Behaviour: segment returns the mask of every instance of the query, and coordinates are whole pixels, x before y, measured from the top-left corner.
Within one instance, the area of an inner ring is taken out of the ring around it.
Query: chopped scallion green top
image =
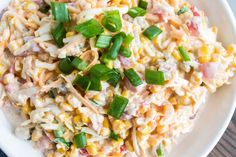
[[[144,8],[136,7],[132,7],[134,8],[129,9],[128,14],[129,15],[134,18],[140,16],[144,16],[146,14],[146,10],[142,9]]]
[[[67,4],[66,3],[56,2],[51,2],[51,6],[52,12],[53,15],[55,20],[59,22],[69,22],[70,20],[69,13],[67,8]]]
[[[142,81],[138,74],[135,72],[133,68],[126,70],[124,72],[125,75],[128,79],[132,85],[136,87],[142,84]]]
[[[70,57],[67,57],[63,59],[59,62],[59,68],[62,73],[66,74],[70,74],[74,69],[71,63],[71,61]]]
[[[75,144],[77,148],[82,148],[86,147],[87,143],[87,139],[85,133],[83,132],[80,133],[75,135],[74,138],[74,144]]]
[[[75,57],[72,62],[72,65],[77,69],[82,71],[85,70],[88,65],[89,64],[85,61],[84,61],[81,59],[77,57]]]
[[[138,7],[139,7],[146,10],[148,6],[148,2],[144,0],[139,0]]]
[[[112,36],[108,35],[100,35],[97,40],[96,43],[95,47],[96,46],[98,48],[108,48],[109,47],[111,42]]]
[[[164,84],[164,73],[162,71],[148,70],[148,68],[145,72],[145,79],[147,83],[147,84],[162,85]]]
[[[104,30],[102,26],[94,19],[90,19],[92,20],[89,20],[76,26],[75,29],[75,30],[79,32],[84,36],[87,38],[91,38],[96,36],[99,35],[104,32]]]
[[[122,115],[128,103],[128,99],[121,96],[116,95],[113,100],[109,107],[108,114],[109,115],[117,119],[119,119]]]
[[[63,47],[64,45],[63,40],[66,36],[66,31],[64,27],[63,23],[60,23],[55,27],[56,28],[52,30],[52,35],[55,42],[58,46],[59,47]]]
[[[156,26],[153,25],[149,27],[142,33],[149,39],[152,40],[160,34],[162,33],[162,30]]]
[[[120,12],[118,10],[114,10],[112,11],[108,11],[104,13],[104,18],[102,20],[102,25],[107,29],[112,32],[116,32],[121,30],[122,26],[122,20],[121,22]]]
[[[177,13],[177,15],[180,15],[186,13],[184,12],[188,12],[189,8],[185,6],[183,6]]]
[[[178,49],[180,54],[182,57],[184,61],[190,61],[190,58],[188,54],[184,48],[185,47],[180,46]]]
[[[114,139],[112,140],[118,141],[119,137],[120,136],[113,131],[112,130],[109,136],[109,138]]]

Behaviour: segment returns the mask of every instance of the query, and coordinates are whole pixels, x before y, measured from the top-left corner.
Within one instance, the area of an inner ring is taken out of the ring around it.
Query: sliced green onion
[[[181,45],[178,49],[180,54],[181,54],[182,57],[184,61],[190,61],[190,58],[188,54],[182,46]]]
[[[74,144],[75,144],[77,148],[82,148],[86,147],[87,143],[87,141],[86,136],[84,132],[82,132],[80,133],[75,135],[74,138]]]
[[[57,137],[62,137],[62,135],[63,135],[65,130],[63,129],[65,128],[59,128],[61,129],[54,130],[54,136]]]
[[[39,9],[40,12],[45,13],[45,14],[49,12],[50,8],[50,5],[46,4],[45,2]]]
[[[148,68],[145,72],[145,79],[147,83],[147,84],[162,85],[164,84],[164,73],[162,71],[148,70]]]
[[[63,143],[65,145],[67,149],[70,148],[71,144],[71,142],[67,142],[64,138],[60,137],[58,137],[54,139],[54,142],[57,143]]]
[[[130,49],[122,46],[119,53],[123,56],[128,58],[131,57],[131,53]]]
[[[112,36],[106,35],[100,35],[98,38],[97,42],[96,40],[96,45],[94,45],[98,48],[108,48],[109,47],[111,42]]]
[[[156,26],[153,25],[149,27],[142,33],[149,39],[152,40],[160,34],[162,33],[162,30]]]
[[[66,74],[70,74],[74,69],[71,63],[71,59],[69,57],[65,57],[67,58],[62,59],[59,64],[59,68],[62,73]]]
[[[133,68],[126,70],[124,72],[125,75],[128,79],[132,85],[136,87],[142,84],[142,81],[138,74],[135,72]]]
[[[162,144],[160,144],[156,151],[156,152],[158,156],[159,157],[164,157],[165,156],[165,152],[163,147]]]
[[[113,131],[112,130],[109,136],[109,138],[114,139],[112,140],[118,141],[119,137],[120,136]]]
[[[122,26],[122,22],[120,16],[120,12],[117,10],[113,10],[115,11],[108,11],[104,13],[104,18],[102,20],[102,25],[107,29],[112,32],[116,32],[121,30]]]
[[[118,69],[114,69],[114,74],[112,76],[107,82],[114,87],[116,87],[121,78],[121,75]]]
[[[112,60],[108,57],[107,53],[103,53],[100,59],[101,62],[105,64],[110,64],[108,63]]]
[[[70,21],[69,14],[67,7],[68,6],[64,3],[56,2],[51,2],[52,13],[54,17],[54,21],[55,20],[59,22],[68,22]]]
[[[91,85],[91,81],[89,77],[87,76],[85,76],[77,75],[73,82],[73,85],[79,85],[83,90],[84,88],[84,90],[86,93],[89,89]]]
[[[107,65],[101,64],[97,64],[93,66],[90,70],[90,75],[93,77],[97,78],[101,80],[107,80],[111,78],[111,77],[114,73],[115,72],[106,66]]]
[[[124,39],[123,43],[124,45],[124,46],[128,47],[131,42],[133,41],[134,37],[132,35],[128,34]]]
[[[129,9],[128,14],[129,15],[134,18],[140,16],[144,16],[146,14],[146,10],[142,9],[144,8],[136,7],[132,7],[134,8]]]
[[[89,90],[98,91],[102,91],[102,87],[101,82],[98,78],[92,77],[90,75],[91,86],[90,84]]]
[[[79,32],[84,36],[87,38],[91,38],[95,36],[99,35],[104,32],[104,29],[103,28],[96,20],[92,19],[90,20],[89,20],[76,26],[75,29],[75,30]]]
[[[148,6],[148,2],[144,0],[139,0],[138,7],[139,7],[146,10]]]
[[[57,94],[57,90],[55,88],[51,89],[48,93],[49,97],[55,99]]]
[[[121,96],[116,95],[113,100],[109,107],[108,114],[109,115],[117,119],[119,119],[122,115],[123,114],[126,107],[128,103],[128,99]]]
[[[88,63],[77,57],[73,59],[72,64],[75,68],[82,71],[85,70],[88,65]]]
[[[177,15],[179,15],[183,14],[189,10],[189,8],[185,6],[183,6],[177,13]]]
[[[64,27],[63,23],[58,24],[55,28],[55,29],[52,30],[52,35],[54,40],[59,47],[63,47],[64,46],[63,39],[64,38],[66,37],[66,31]]]
[[[122,35],[118,35],[116,36],[115,36],[113,44],[109,50],[107,54],[110,59],[115,60],[117,57],[120,50],[121,46],[123,42],[123,38]]]

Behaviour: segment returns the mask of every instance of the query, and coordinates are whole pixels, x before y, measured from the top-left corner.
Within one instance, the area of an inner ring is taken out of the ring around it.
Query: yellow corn
[[[85,114],[81,113],[81,119],[84,124],[88,124],[90,121],[90,120]]]
[[[192,98],[189,97],[185,95],[185,96],[180,97],[179,102],[180,105],[192,105],[194,103],[192,99]]]
[[[168,131],[168,126],[159,125],[156,127],[156,131],[160,134],[162,134]]]
[[[116,141],[117,140],[112,140],[112,145],[115,146],[119,146],[123,144],[124,142],[125,141],[121,138],[120,138]]]
[[[79,115],[77,115],[73,117],[73,121],[76,125],[77,124],[81,121],[81,116]]]
[[[63,102],[63,104],[62,102],[60,106],[66,111],[73,111],[73,107],[69,104],[67,102]]]
[[[128,129],[132,127],[132,123],[130,121],[126,120],[125,119],[124,123],[126,127],[126,129]]]
[[[177,104],[177,100],[176,97],[172,97],[172,99],[171,97],[169,101],[172,105],[176,105]]]
[[[210,50],[208,45],[203,45],[199,50],[199,56],[205,56],[210,55]]]
[[[180,61],[181,60],[181,56],[180,56],[179,52],[175,51],[172,53],[172,55],[175,59],[176,61]]]
[[[232,44],[231,44],[227,46],[227,51],[230,55],[231,54],[236,52],[236,45]]]
[[[32,111],[32,108],[29,103],[25,103],[27,104],[23,105],[22,110],[23,113],[27,115],[28,113]]]
[[[58,115],[58,119],[62,122],[66,121],[69,117],[69,115],[68,114],[64,112],[65,113],[62,113]]]
[[[148,125],[146,125],[142,126],[139,130],[140,133],[142,133],[142,135],[146,135],[150,134],[152,130],[150,129],[152,129],[150,124],[148,122]]]
[[[103,122],[103,126],[106,128],[110,128],[110,124],[108,119],[109,118],[105,117]]]
[[[214,32],[216,35],[218,32],[218,28],[215,26],[214,25],[211,29],[213,33]]]
[[[112,70],[114,66],[114,65],[113,61],[109,61],[107,65],[107,67],[111,68]]]
[[[35,129],[32,133],[32,141],[36,142],[37,141],[42,137],[42,131],[37,129]]]
[[[3,74],[7,71],[7,67],[0,63],[0,76],[1,78]]]
[[[134,152],[134,148],[133,147],[132,142],[127,140],[126,142],[125,140],[125,145],[127,149],[131,152]]]
[[[112,0],[112,4],[113,3],[117,5],[119,5],[121,2],[121,0]]]
[[[125,89],[126,90],[123,90],[121,95],[124,97],[128,97],[129,95],[129,91]]]
[[[89,155],[97,155],[98,151],[97,150],[97,146],[96,145],[92,143],[88,143],[87,147],[86,145],[86,150],[88,151]]]
[[[95,94],[93,98],[96,102],[96,100],[99,101],[100,99],[100,94],[96,94],[96,96]]]
[[[54,153],[52,152],[48,152],[46,155],[46,157],[54,157]]]
[[[70,37],[76,34],[74,33],[76,32],[67,32],[66,35],[66,37]]]
[[[200,63],[205,63],[210,61],[211,59],[211,57],[209,56],[202,56],[204,57],[199,57],[198,59]]]
[[[151,62],[153,64],[155,64],[157,62],[158,58],[159,57],[156,56],[152,57]]]
[[[120,133],[125,127],[125,125],[123,121],[121,120],[116,120],[111,124],[113,125],[113,129],[115,132]]]
[[[62,154],[63,154],[67,151],[66,150],[62,148],[58,148],[60,149],[57,149],[57,153],[58,152]]]

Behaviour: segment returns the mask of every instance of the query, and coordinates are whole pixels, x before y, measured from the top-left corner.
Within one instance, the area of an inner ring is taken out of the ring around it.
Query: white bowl
[[[236,105],[236,79],[231,79],[232,84],[219,89],[217,92],[208,99],[208,103],[204,105],[200,115],[197,119],[195,125],[192,132],[183,136],[179,142],[173,148],[173,149],[168,156],[173,157],[206,157],[213,148],[219,140],[223,134],[227,127],[234,112]],[[229,6],[225,0],[206,0],[191,0],[192,2],[205,11],[209,18],[211,25],[216,25],[219,29],[219,40],[226,44],[236,42],[236,23],[232,12]],[[11,157],[16,157],[20,156],[29,157],[38,157],[43,155],[38,151],[31,146],[32,145],[27,142],[18,139],[14,136],[13,131],[13,127],[9,123],[1,110],[0,113],[0,147],[5,153]],[[9,0],[0,0],[0,10],[6,6]]]

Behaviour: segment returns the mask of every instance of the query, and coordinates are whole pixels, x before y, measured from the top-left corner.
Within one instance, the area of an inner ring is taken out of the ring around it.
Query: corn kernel
[[[23,113],[27,115],[28,113],[32,111],[32,107],[28,104],[30,103],[25,103],[27,104],[23,105],[22,110]]]
[[[103,126],[107,128],[110,128],[110,124],[108,119],[109,118],[105,117],[103,122]]]
[[[3,74],[7,71],[7,67],[0,63],[0,76],[1,78]]]
[[[125,127],[125,125],[122,120],[116,120],[111,124],[113,125],[113,129],[116,133],[120,133]]]
[[[180,61],[181,60],[181,56],[180,56],[179,52],[176,51],[172,53],[172,55],[176,61]]]
[[[124,97],[128,97],[129,95],[129,91],[127,90],[123,90],[121,95]]]
[[[107,65],[107,67],[111,68],[112,70],[114,66],[114,62],[110,61],[109,62]]]
[[[64,112],[65,113],[62,113],[58,115],[58,119],[62,122],[66,121],[69,117],[69,115],[68,114]]]
[[[159,125],[156,127],[156,131],[160,134],[162,134],[168,131],[168,126]]]
[[[83,123],[87,124],[91,121],[90,120],[85,114],[81,113],[81,119]]]
[[[99,101],[100,99],[100,94],[96,94],[93,98],[96,102],[96,100]]]
[[[132,144],[131,141],[125,141],[125,145],[128,151],[129,150],[130,152],[134,152],[134,149]]]
[[[97,146],[96,145],[92,143],[88,143],[87,147],[86,145],[86,150],[88,151],[89,155],[97,155],[98,151],[97,150]]]
[[[177,100],[176,97],[172,97],[172,99],[171,97],[169,101],[172,105],[176,105],[177,104]]]
[[[73,121],[76,125],[77,124],[81,121],[81,119],[80,115],[75,115],[77,116],[73,117]]]
[[[210,61],[211,59],[211,57],[209,56],[202,56],[204,57],[199,57],[198,59],[200,63],[205,63]]]
[[[122,138],[120,138],[116,141],[117,140],[112,140],[112,145],[114,146],[118,146],[123,145],[124,141]]]
[[[216,35],[218,32],[218,28],[214,26],[210,29],[212,29],[212,33],[213,31]]]
[[[199,56],[203,56],[210,55],[210,51],[208,45],[203,45],[199,50]]]
[[[231,54],[236,52],[236,45],[232,44],[231,44],[227,46],[227,52]]]
[[[76,32],[67,32],[66,35],[66,37],[70,37],[76,34],[74,33]]]

